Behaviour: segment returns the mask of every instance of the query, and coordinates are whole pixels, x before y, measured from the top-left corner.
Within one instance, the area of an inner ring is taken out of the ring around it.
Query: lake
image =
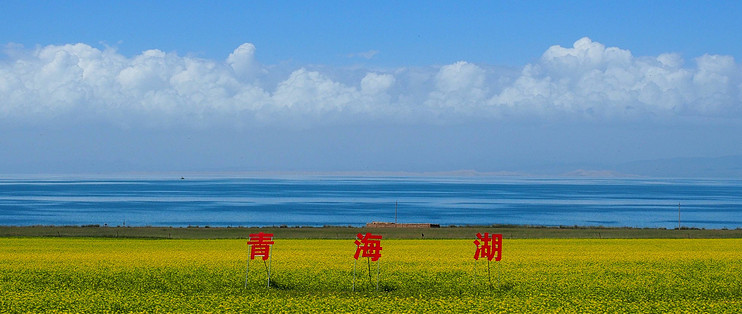
[[[742,180],[534,178],[508,177],[396,177],[332,176],[278,176],[274,177],[175,179],[120,179],[0,179],[0,225],[39,225],[180,226],[321,226],[325,225],[360,226],[372,221],[394,221],[396,208],[398,223],[435,223],[443,225],[471,225],[508,224],[558,226],[658,227],[677,228],[679,217],[682,227],[713,228],[742,228]]]

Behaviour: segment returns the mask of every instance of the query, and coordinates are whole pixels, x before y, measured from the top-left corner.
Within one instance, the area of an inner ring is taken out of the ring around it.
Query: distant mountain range
[[[614,167],[613,171],[625,174],[642,176],[665,177],[713,178],[737,178],[742,179],[742,155],[711,158],[679,158],[648,160],[637,161],[620,164]]]
[[[593,166],[587,169],[580,169],[564,172],[563,176],[590,177],[664,177],[687,178],[722,178],[731,179],[735,178],[742,179],[742,155],[711,158],[674,158],[636,161],[614,165]]]

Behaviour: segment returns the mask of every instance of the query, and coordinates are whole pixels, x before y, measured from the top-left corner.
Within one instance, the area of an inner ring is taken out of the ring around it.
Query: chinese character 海
[[[380,252],[382,248],[380,244],[380,240],[382,239],[382,235],[374,235],[370,233],[366,233],[365,235],[358,233],[356,242],[357,248],[354,257],[357,260],[359,256],[364,257],[370,257],[372,261],[377,261],[381,256]]]

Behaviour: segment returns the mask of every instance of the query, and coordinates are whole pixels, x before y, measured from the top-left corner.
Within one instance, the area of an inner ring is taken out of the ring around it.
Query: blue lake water
[[[174,180],[152,179],[78,179],[72,180],[0,179],[0,225],[83,225],[87,224],[141,226],[271,226],[278,225],[299,226],[346,225],[359,226],[372,221],[394,221],[396,203],[399,222],[437,223],[442,225],[499,224],[613,226],[674,228],[678,226],[678,210],[682,227],[715,228],[742,228],[742,180],[594,179],[557,179],[470,177],[275,177],[271,178],[227,178]]]

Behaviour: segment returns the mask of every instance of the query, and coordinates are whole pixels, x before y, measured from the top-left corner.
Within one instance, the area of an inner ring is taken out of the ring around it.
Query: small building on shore
[[[422,223],[405,223],[383,222],[371,222],[366,224],[366,228],[440,228],[440,224]]]

